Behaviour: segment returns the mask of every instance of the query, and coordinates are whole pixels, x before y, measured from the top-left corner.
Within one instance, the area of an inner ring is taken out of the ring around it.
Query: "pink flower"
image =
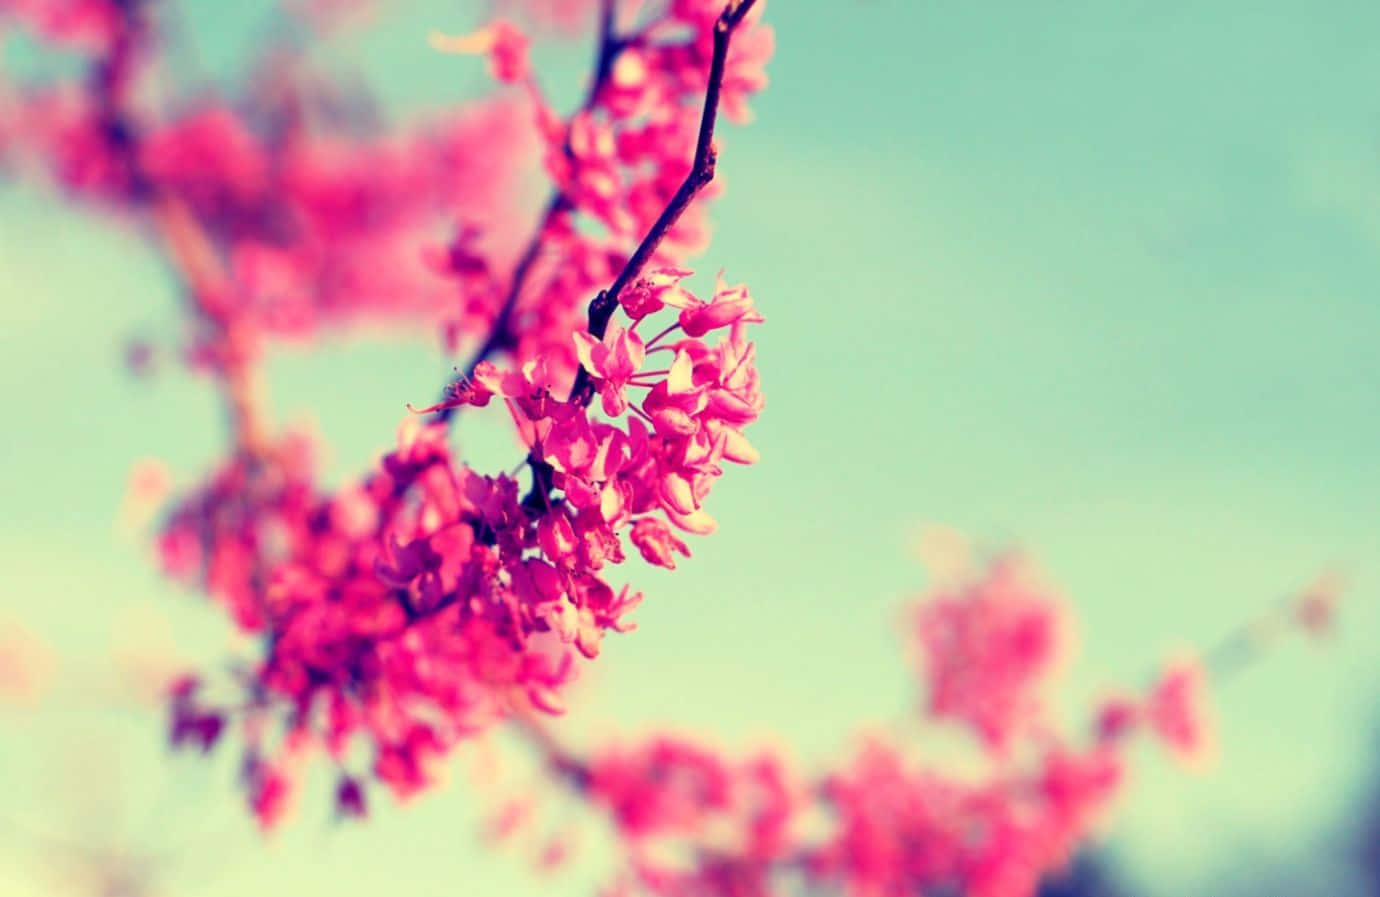
[[[127,23],[119,3],[109,0],[9,0],[4,4],[0,4],[0,12],[6,12],[27,20],[41,32],[45,38],[94,54],[106,53]]]
[[[528,58],[528,49],[529,41],[525,34],[507,20],[500,20],[490,26],[492,44],[490,49],[492,70],[495,78],[504,83],[515,83],[525,80],[529,75],[530,64]]]
[[[631,751],[609,751],[592,764],[590,790],[597,799],[609,806],[620,828],[634,838],[665,831],[686,831],[695,829],[708,813],[728,808],[732,775],[716,755],[693,744],[668,738],[661,738]]]
[[[620,304],[631,319],[635,321],[659,311],[667,304],[667,294],[677,294],[681,292],[678,281],[694,273],[687,269],[671,267],[663,267],[649,271],[623,291],[619,298]],[[680,306],[679,296],[672,295],[675,301],[669,303]]]
[[[602,381],[599,388],[605,413],[612,417],[621,416],[627,409],[625,390],[630,380],[639,370],[645,358],[645,351],[642,341],[635,332],[615,324],[609,326],[601,342],[586,331],[576,331],[573,336],[580,363],[588,372]]]
[[[1334,575],[1328,575],[1320,578],[1312,584],[1294,601],[1293,612],[1296,624],[1311,635],[1321,636],[1330,632],[1334,626],[1337,609],[1342,597],[1342,583],[1340,578]]]
[[[224,106],[210,106],[175,122],[147,136],[140,146],[141,163],[146,173],[167,188],[185,194],[190,201],[209,212],[218,213],[235,206],[243,207],[259,198],[268,185],[269,160],[264,150],[242,121]]]
[[[678,320],[685,333],[692,337],[700,337],[712,330],[731,325],[739,321],[747,323],[761,323],[765,320],[756,312],[750,295],[745,285],[729,287],[725,284],[721,273],[718,278],[718,285],[711,301],[706,303],[686,293],[683,307]]]
[[[1085,753],[1079,753],[1057,746],[1045,755],[1039,788],[1050,809],[1049,825],[1053,833],[1069,846],[1075,844],[1090,823],[1101,814],[1117,791],[1123,779],[1123,762],[1120,754],[1105,748],[1095,748]]]
[[[1191,766],[1201,766],[1209,757],[1212,746],[1212,737],[1205,706],[1206,672],[1197,660],[1183,660],[1168,665],[1146,699],[1144,705],[1144,713],[1149,726],[1181,762]]]
[[[702,388],[696,385],[694,375],[694,363],[689,353],[684,349],[679,349],[676,354],[665,380],[656,383],[645,398],[642,407],[652,419],[659,435],[670,437],[687,437],[695,435],[699,428],[698,416],[705,406],[707,399]]]
[[[936,717],[956,719],[973,727],[989,747],[1002,751],[1017,732],[1037,721],[1040,707],[1035,689],[1051,671],[1065,637],[1063,619],[1057,602],[1030,583],[1027,572],[1011,558],[995,562],[978,579],[957,593],[945,591],[919,605],[916,614],[916,632],[929,691],[929,712]]]
[[[291,782],[283,772],[260,761],[251,774],[250,801],[252,811],[257,818],[261,828],[267,830],[276,826],[283,818],[289,809],[291,793]]]
[[[675,566],[674,553],[687,557],[691,555],[686,544],[672,534],[666,524],[653,517],[642,517],[635,521],[630,532],[630,538],[648,562],[674,570]]]

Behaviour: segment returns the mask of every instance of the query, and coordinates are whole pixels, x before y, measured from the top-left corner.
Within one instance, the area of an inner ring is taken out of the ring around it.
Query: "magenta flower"
[[[671,569],[675,569],[674,553],[678,553],[685,557],[690,557],[689,546],[673,535],[665,523],[653,517],[643,517],[635,521],[630,532],[630,538],[648,562]]]
[[[682,291],[678,281],[694,273],[688,269],[664,267],[650,271],[622,292],[619,298],[620,304],[631,319],[635,322],[662,309],[668,304],[680,307],[683,302],[679,295]]]
[[[700,337],[713,330],[742,321],[746,323],[761,323],[765,320],[756,312],[750,295],[745,285],[728,287],[724,282],[721,272],[715,294],[710,302],[706,303],[686,293],[679,319],[679,323],[686,334],[692,337]]]
[[[969,724],[994,750],[1004,750],[1014,736],[1037,719],[1039,707],[1036,689],[1051,671],[1065,640],[1063,615],[1057,601],[1030,583],[1028,573],[1011,558],[994,563],[981,577],[956,593],[945,591],[921,605],[916,614],[916,634],[929,690],[928,711],[936,717],[953,719]]]
[[[1197,660],[1183,660],[1168,665],[1144,702],[1144,714],[1150,728],[1180,761],[1192,766],[1201,765],[1208,760],[1212,747],[1212,734],[1205,706],[1205,671]]]
[[[635,332],[615,324],[610,326],[601,342],[585,331],[576,331],[573,335],[577,354],[582,366],[600,381],[599,389],[605,413],[612,417],[622,416],[628,406],[625,391],[631,378],[638,372],[645,358],[645,347]]]

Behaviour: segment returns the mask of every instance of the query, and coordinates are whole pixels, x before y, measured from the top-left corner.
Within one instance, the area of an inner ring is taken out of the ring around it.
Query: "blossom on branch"
[[[928,690],[928,712],[937,718],[958,720],[972,727],[990,748],[1002,751],[1016,735],[1038,720],[1041,711],[1037,691],[1054,667],[1069,639],[1068,625],[1059,601],[1032,582],[1029,571],[1016,558],[1001,558],[967,584],[954,591],[945,590],[917,607],[914,629]]]

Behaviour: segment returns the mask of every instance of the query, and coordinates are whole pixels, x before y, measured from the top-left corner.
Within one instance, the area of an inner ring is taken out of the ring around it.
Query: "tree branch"
[[[602,337],[610,314],[624,288],[637,276],[694,197],[714,177],[717,155],[712,145],[728,50],[733,32],[753,6],[757,0],[733,0],[722,12],[715,25],[713,51],[695,153],[690,172],[605,295],[602,307],[608,308],[596,326],[593,303],[591,307],[591,334]]]
[[[153,216],[168,257],[179,274],[199,316],[214,328],[222,353],[223,390],[231,431],[237,448],[253,458],[267,450],[267,438],[259,409],[262,389],[252,357],[249,332],[237,319],[236,310],[229,306],[231,287],[223,262],[200,223],[182,201],[165,193],[158,193],[153,199]]]
[[[495,352],[512,346],[511,322],[524,286],[543,245],[543,237],[558,215],[573,208],[570,198],[561,190],[556,190],[549,200],[536,228],[514,268],[507,293],[487,337],[464,368],[460,383],[472,378],[477,366]],[[601,0],[598,46],[596,52],[593,78],[579,111],[591,109],[609,76],[613,62],[625,44],[614,33],[614,0]],[[457,407],[446,407],[435,412],[433,420],[448,423]],[[573,155],[568,135],[563,150],[567,158]],[[449,384],[443,392],[442,401],[449,397],[453,384]]]
[[[148,27],[142,16],[145,0],[125,0],[118,4],[122,22],[115,43],[105,56],[94,61],[88,74],[88,87],[99,107],[99,117],[105,140],[126,171],[131,203],[146,208],[157,231],[163,253],[180,278],[196,315],[213,329],[222,355],[223,392],[232,437],[237,449],[253,459],[262,455],[268,445],[259,407],[261,392],[258,373],[252,361],[251,332],[237,317],[233,302],[232,284],[224,260],[201,222],[183,200],[161,188],[143,170],[139,156],[139,129],[127,108],[128,96],[135,73],[136,53]]]
[[[1342,597],[1344,578],[1337,574],[1326,574],[1301,591],[1289,594],[1237,626],[1202,653],[1202,664],[1215,682],[1227,681],[1255,662],[1292,629],[1308,629],[1327,625]],[[1310,623],[1306,616],[1311,611],[1326,615],[1327,619]]]
[[[717,156],[713,139],[728,50],[733,33],[757,0],[733,0],[724,9],[715,24],[713,49],[706,91],[694,156],[689,173],[609,288],[600,292],[590,304],[588,311],[588,331],[597,338],[603,338],[622,291],[637,277],[698,192],[714,178]],[[593,383],[587,370],[581,365],[570,394],[571,399],[587,405],[593,395]]]
[[[528,705],[525,698],[520,698],[508,718],[514,731],[524,738],[545,761],[552,772],[575,791],[582,794],[586,791],[592,776],[590,764],[573,751],[561,744]]]

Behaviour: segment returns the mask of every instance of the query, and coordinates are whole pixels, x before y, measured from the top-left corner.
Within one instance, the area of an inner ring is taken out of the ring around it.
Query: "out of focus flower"
[[[1180,761],[1192,766],[1200,766],[1208,760],[1213,746],[1211,729],[1206,706],[1206,673],[1200,662],[1192,658],[1171,663],[1165,669],[1145,700],[1144,712],[1148,725]]]
[[[51,648],[16,620],[0,620],[0,704],[31,705],[39,700],[53,673],[54,663]]]
[[[928,693],[928,712],[936,718],[957,720],[972,727],[991,748],[1002,751],[1016,734],[1037,721],[1041,710],[1037,690],[1052,670],[1068,640],[1068,626],[1060,601],[1035,584],[1029,570],[1013,557],[998,560],[966,586],[943,588],[920,602],[916,609],[914,634]]]
[[[481,54],[489,56],[492,74],[496,80],[505,83],[520,83],[529,76],[530,68],[528,53],[529,39],[513,24],[505,20],[499,20],[471,34],[460,36],[450,36],[434,31],[429,35],[429,43],[434,49],[444,52],[464,54]]]
[[[1338,606],[1342,598],[1343,583],[1340,577],[1334,575],[1321,577],[1309,586],[1293,603],[1293,612],[1296,623],[1311,635],[1320,636],[1330,633],[1333,627]]]

